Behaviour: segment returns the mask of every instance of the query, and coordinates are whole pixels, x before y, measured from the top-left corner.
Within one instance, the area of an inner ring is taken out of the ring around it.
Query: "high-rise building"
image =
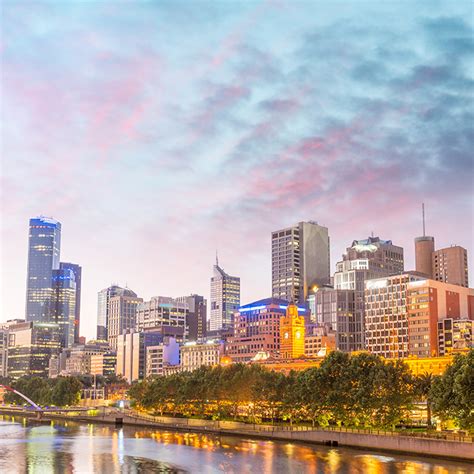
[[[421,236],[416,238],[415,239],[415,268],[417,272],[423,274],[428,278],[432,278],[432,255],[434,251],[435,242],[434,241],[434,237],[430,236]]]
[[[225,328],[231,327],[233,324],[234,313],[238,311],[240,303],[240,278],[227,274],[219,265],[216,258],[216,263],[213,268],[213,275],[211,279],[210,318],[209,329],[213,331]]]
[[[412,356],[427,357],[438,355],[438,325],[439,321],[446,318],[463,319],[474,319],[474,290],[425,278],[416,272],[407,272],[400,275],[366,281],[365,301],[366,313],[365,323],[366,327],[366,344],[369,351],[385,357],[396,358]]]
[[[98,294],[98,301],[97,324],[97,340],[108,340],[108,336],[107,331],[108,323],[109,307],[110,299],[114,296],[126,296],[137,297],[136,293],[131,290],[127,288],[123,288],[117,285],[111,285],[111,286],[102,290]]]
[[[401,273],[404,269],[404,255],[403,248],[393,244],[391,240],[382,240],[378,237],[370,237],[366,239],[353,241],[351,246],[346,249],[346,253],[342,256],[342,260],[336,264],[336,271],[334,275],[334,290],[349,290],[354,292],[354,297],[348,294],[344,297],[341,295],[336,298],[349,298],[341,311],[351,317],[347,321],[347,327],[341,334],[346,333],[349,339],[345,342],[339,338],[338,343],[343,347],[347,347],[349,351],[362,350],[364,346],[364,285],[367,280]]]
[[[164,339],[162,334],[157,332],[127,332],[117,336],[117,359],[116,374],[121,375],[130,383],[133,381],[144,379],[146,371],[146,348],[152,346],[156,346],[162,343]]]
[[[59,328],[57,324],[50,323],[24,322],[10,325],[8,329],[8,375],[13,378],[18,378],[27,375],[46,377],[48,376],[48,371],[49,361],[52,356],[58,354],[60,349]]]
[[[330,249],[328,229],[313,222],[302,222],[292,227],[272,232],[272,294],[274,298],[298,302],[304,305],[309,291],[314,285],[330,284]]]
[[[117,350],[117,336],[125,331],[129,329],[134,329],[136,325],[136,315],[138,305],[143,302],[143,299],[136,296],[131,296],[127,290],[121,294],[110,297],[108,306],[107,329],[108,341],[110,346],[113,350]]]
[[[437,250],[432,253],[432,278],[435,280],[465,287],[468,287],[468,263],[467,250],[460,246],[454,245],[450,247]]]
[[[186,323],[189,312],[189,307],[187,302],[176,298],[160,296],[150,298],[152,299],[141,303],[137,305],[136,328],[137,332],[147,331],[151,331],[159,333],[163,336],[174,337],[181,342],[186,339],[187,335],[186,330]]]
[[[204,339],[207,333],[207,300],[202,296],[194,294],[189,296],[179,297],[178,296],[177,301],[187,303],[189,310],[186,321],[187,331],[187,339],[190,341],[196,341]]]
[[[292,359],[304,356],[305,352],[305,317],[299,314],[298,307],[294,304],[290,303],[286,310],[286,314],[280,318],[280,354],[283,359]]]
[[[26,321],[43,322],[50,322],[52,309],[54,305],[53,270],[59,269],[60,263],[61,224],[57,221],[51,218],[40,216],[29,220],[29,237],[26,302]]]
[[[356,317],[355,308],[355,290],[341,289],[336,289],[329,287],[321,287],[308,297],[309,306],[311,313],[311,321],[317,325],[327,327],[329,331],[335,333],[336,349],[345,352],[353,352],[361,349],[363,345],[363,313]]]
[[[53,292],[53,305],[49,320],[59,325],[59,330],[61,347],[65,348],[70,347],[74,344],[75,332],[76,302],[76,289],[75,276],[72,270],[66,268],[64,269],[53,270],[52,280]]]
[[[80,320],[81,298],[82,274],[82,267],[77,264],[66,262],[60,262],[60,270],[71,270],[74,275],[76,291],[75,298],[75,310],[74,333],[74,343],[78,344],[80,335]]]

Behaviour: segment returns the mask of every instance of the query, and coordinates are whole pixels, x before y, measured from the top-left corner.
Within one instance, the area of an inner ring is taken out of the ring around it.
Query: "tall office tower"
[[[82,271],[82,267],[77,264],[64,262],[60,262],[60,269],[65,270],[71,270],[74,275],[76,289],[75,308],[74,334],[74,343],[78,344],[80,335],[80,317],[81,295]]]
[[[432,254],[434,251],[434,237],[430,236],[426,236],[425,229],[425,211],[424,204],[423,202],[422,210],[423,236],[415,238],[415,267],[416,271],[425,275],[429,278],[432,278]]]
[[[213,276],[211,279],[211,289],[210,328],[211,331],[219,330],[223,328],[229,328],[233,326],[234,314],[239,310],[240,302],[240,278],[228,275],[219,265],[216,257],[216,263],[213,268]]]
[[[57,324],[59,328],[60,343],[62,348],[66,348],[70,347],[74,344],[75,330],[76,302],[76,289],[75,276],[72,270],[68,269],[53,270],[52,281],[54,302],[49,321]]]
[[[425,278],[414,272],[407,272],[400,275],[366,281],[365,299],[366,311],[366,344],[369,351],[388,358],[396,358],[412,356],[425,357],[435,356],[439,354],[438,339],[438,323],[446,318],[452,318],[458,320],[474,320],[474,289],[465,288]]]
[[[137,332],[148,331],[158,332],[164,336],[174,337],[177,341],[181,342],[187,338],[186,322],[189,312],[189,307],[187,302],[171,297],[156,296],[152,297],[150,301],[140,303],[137,307],[136,322],[136,328]]]
[[[51,218],[40,216],[29,220],[29,240],[27,282],[26,307],[26,321],[45,322],[49,322],[51,314],[53,302],[53,270],[59,269],[60,261],[61,224],[57,221]]]
[[[137,297],[136,293],[131,290],[127,288],[123,288],[117,285],[111,285],[111,286],[102,290],[98,294],[98,301],[97,324],[97,340],[107,340],[108,338],[107,330],[108,324],[109,304],[112,297],[121,295],[126,296]]]
[[[364,284],[367,280],[401,273],[404,269],[404,259],[403,248],[395,245],[389,240],[385,241],[377,237],[370,237],[363,240],[353,240],[351,247],[347,248],[342,260],[336,264],[336,271],[334,277],[334,290],[354,290],[354,300],[353,313],[348,336],[352,339],[348,347],[350,351],[364,349]]]
[[[330,284],[330,241],[327,228],[319,225],[315,222],[309,222],[301,222],[295,226],[279,230],[272,233],[272,293],[273,297],[304,304],[307,298],[309,290],[315,285]]]
[[[48,371],[49,361],[52,356],[58,354],[60,350],[59,329],[58,324],[48,323],[24,322],[10,325],[8,329],[8,375],[15,379],[26,375],[48,377]]]
[[[207,323],[206,319],[207,311],[207,300],[202,296],[194,294],[189,296],[179,297],[178,296],[177,301],[187,303],[189,310],[186,323],[188,336],[186,337],[190,341],[196,341],[204,339],[207,333]]]
[[[136,296],[132,296],[128,294],[121,294],[110,297],[109,302],[107,324],[107,332],[109,344],[113,350],[117,350],[117,337],[125,331],[129,329],[134,329],[136,325],[136,316],[138,304],[143,302],[143,299]]]
[[[465,287],[468,287],[468,262],[467,251],[465,248],[458,246],[453,246],[446,248],[437,250],[432,253],[432,276],[434,280],[440,281]]]

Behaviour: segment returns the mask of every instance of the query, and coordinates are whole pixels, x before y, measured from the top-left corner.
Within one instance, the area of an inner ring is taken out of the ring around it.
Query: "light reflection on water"
[[[183,473],[187,472],[196,473],[292,473],[407,474],[474,474],[472,467],[465,463],[387,454],[372,453],[344,448],[332,448],[321,446],[259,440],[208,434],[161,431],[127,427],[119,429],[106,425],[83,425],[70,422],[66,423],[37,424],[17,417],[13,423],[10,417],[0,417],[0,473],[7,473],[112,473],[143,473],[150,472]]]

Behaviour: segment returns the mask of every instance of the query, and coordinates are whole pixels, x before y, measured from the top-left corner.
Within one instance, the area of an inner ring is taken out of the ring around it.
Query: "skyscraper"
[[[343,256],[343,260],[337,263],[334,278],[334,290],[354,290],[354,297],[349,294],[337,296],[327,294],[328,298],[334,300],[341,297],[348,302],[343,307],[343,313],[347,323],[341,327],[347,327],[343,332],[347,334],[341,340],[341,333],[338,337],[338,342],[349,351],[360,350],[364,348],[364,284],[367,280],[401,273],[404,269],[404,257],[403,248],[395,245],[389,240],[382,240],[378,237],[369,237],[363,240],[354,240]]]
[[[468,263],[467,250],[461,246],[453,245],[453,246],[437,250],[432,253],[432,278],[435,280],[465,287],[468,287]]]
[[[76,292],[76,287],[75,276],[72,270],[65,268],[63,269],[53,270],[52,280],[53,292],[53,301],[52,310],[50,315],[49,322],[57,324],[59,328],[59,336],[61,347],[64,348],[70,347],[74,344],[75,328]]]
[[[213,268],[213,276],[211,279],[211,297],[210,320],[210,331],[217,330],[223,328],[228,328],[233,326],[233,315],[239,310],[240,302],[240,278],[228,274],[220,267],[217,258],[216,263]]]
[[[80,319],[81,297],[82,269],[79,265],[72,263],[60,262],[60,269],[65,270],[67,269],[72,271],[74,275],[76,289],[75,302],[75,307],[74,314],[75,312],[74,331],[74,343],[79,343],[80,329]]]
[[[136,319],[137,307],[139,303],[143,302],[143,299],[129,294],[126,290],[124,294],[115,295],[111,297],[109,301],[107,324],[107,334],[110,347],[114,350],[117,350],[117,337],[125,331],[129,329],[134,329],[136,325]]]
[[[29,220],[29,237],[26,306],[26,313],[25,317],[26,321],[43,322],[49,322],[51,318],[51,314],[54,305],[53,270],[59,269],[60,263],[60,254],[61,224],[57,221],[51,218],[40,216]]]
[[[314,222],[301,222],[295,226],[279,230],[272,233],[272,291],[273,297],[304,304],[308,295],[308,290],[315,285],[330,284],[330,250],[328,229]]]
[[[190,341],[197,341],[206,337],[207,331],[207,302],[204,297],[196,294],[189,295],[191,296],[178,297],[176,301],[185,302],[188,304],[189,310],[186,320],[187,332],[187,339]]]
[[[123,288],[117,285],[111,285],[111,286],[102,290],[98,294],[98,301],[97,324],[97,340],[107,340],[108,338],[107,330],[108,326],[108,320],[110,299],[115,296],[126,296],[137,297],[136,293],[127,288]]]

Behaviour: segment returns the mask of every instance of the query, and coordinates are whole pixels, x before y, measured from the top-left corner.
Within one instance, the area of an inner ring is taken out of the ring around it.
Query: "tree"
[[[82,385],[78,378],[74,377],[60,377],[56,379],[54,386],[52,390],[51,398],[54,405],[59,406],[69,406],[78,404],[80,400],[80,396]]]
[[[434,379],[430,394],[432,399],[433,411],[444,422],[452,420],[461,428],[474,431],[474,349],[471,349],[469,353],[465,355],[456,355],[452,363],[447,369],[443,375]]]
[[[414,377],[413,387],[415,396],[422,401],[426,402],[427,408],[427,424],[430,428],[432,424],[432,414],[431,416],[432,408],[431,391],[434,379],[433,374],[424,372],[423,374]]]

